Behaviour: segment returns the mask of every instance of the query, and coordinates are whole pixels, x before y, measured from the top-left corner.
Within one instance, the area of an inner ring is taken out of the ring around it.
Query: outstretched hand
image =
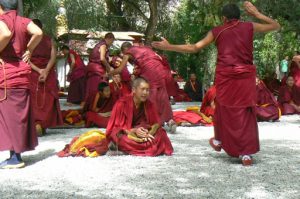
[[[170,45],[170,44],[166,39],[162,37],[161,39],[163,40],[159,41],[155,41],[150,44],[155,48],[162,50],[167,50],[167,49]]]
[[[245,11],[246,11],[248,15],[252,16],[257,17],[260,13],[256,7],[250,2],[249,1],[245,1],[244,4]]]

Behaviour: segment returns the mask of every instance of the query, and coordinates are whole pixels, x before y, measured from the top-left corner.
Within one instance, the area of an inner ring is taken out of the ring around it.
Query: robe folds
[[[0,151],[7,150],[15,151],[16,153],[20,153],[34,149],[38,144],[37,136],[34,121],[34,116],[31,108],[30,85],[30,79],[31,67],[26,63],[22,61],[22,56],[26,50],[29,36],[27,33],[27,26],[32,20],[18,16],[16,11],[8,11],[0,16],[0,20],[4,22],[12,33],[13,36],[8,44],[1,53],[0,57],[2,58],[5,63],[3,66],[0,66],[0,124]]]
[[[219,140],[224,151],[231,156],[238,157],[241,155],[249,155],[254,154],[259,151],[259,138],[255,107],[256,103],[256,68],[253,64],[253,37],[254,33],[253,28],[253,24],[248,22],[243,22],[236,20],[232,20],[221,26],[216,27],[212,31],[218,51],[215,85],[216,85],[216,107],[214,117],[214,121],[215,139]]]
[[[107,48],[106,47],[105,57],[108,63],[109,63],[109,52],[108,47],[104,39],[96,45],[92,51],[89,56],[89,62],[86,69],[86,88],[85,99],[86,101],[89,96],[89,95],[95,93],[93,92],[97,92],[99,83],[108,81],[106,75],[105,77],[106,72],[106,68],[105,67],[102,63],[100,57],[100,50],[101,46],[105,45]]]
[[[297,94],[297,87],[296,89],[294,85],[292,88],[289,88],[287,85],[280,87],[279,92],[278,101],[280,104],[281,111],[283,115],[295,114],[299,114],[300,112],[299,112],[289,103],[293,102],[297,105],[300,106],[300,102],[296,103],[298,102],[294,100],[294,96],[298,95]]]
[[[104,98],[100,97],[97,104],[98,112],[94,112],[92,109],[93,104],[97,93],[94,93],[89,96],[87,102],[86,100],[85,110],[83,110],[87,113],[85,113],[86,127],[90,127],[93,124],[97,125],[100,128],[106,128],[110,117],[105,117],[100,115],[102,114],[99,113],[104,113],[111,112],[116,101],[115,95],[114,97],[112,94],[110,98]]]
[[[166,85],[164,78],[164,66],[161,61],[161,59],[151,48],[147,47],[132,46],[128,50],[127,54],[131,55],[133,61],[136,66],[136,71],[135,75],[142,77],[149,81],[150,85],[150,95],[149,100],[153,103],[156,108],[160,118],[161,123],[167,122],[172,119],[173,116],[168,94],[167,92]]]
[[[32,102],[32,106],[33,112],[35,116],[35,124],[41,124],[42,128],[46,128],[58,126],[63,124],[63,121],[61,113],[58,94],[59,90],[57,80],[57,75],[54,66],[49,72],[49,73],[45,82],[39,82],[39,78],[40,74],[32,69],[30,80],[30,87]],[[44,35],[43,39],[34,51],[31,58],[31,62],[41,69],[45,69],[51,57],[51,53],[52,47],[51,38],[45,35]]]
[[[261,80],[257,86],[256,85],[257,99],[256,109],[257,119],[260,121],[275,121],[279,119],[281,115],[281,111],[279,107],[279,105],[273,94],[265,85]]]
[[[74,55],[75,59],[75,63],[74,67],[72,71],[68,76],[68,80],[70,83],[69,87],[68,92],[67,102],[78,104],[82,102],[84,98],[85,92],[85,66],[83,61],[80,56],[75,51],[71,50],[70,49],[70,54]],[[70,55],[67,60],[69,64],[71,64],[71,60]]]
[[[204,97],[201,105],[200,112],[207,116],[207,117],[214,116],[215,109],[211,106],[211,102],[212,104],[215,100],[216,96],[216,88],[215,86],[211,86],[213,87],[209,88]]]
[[[128,138],[127,134],[124,133],[124,131],[129,130],[136,127],[141,127],[148,128],[152,125],[160,122],[160,120],[152,102],[148,100],[137,110],[134,105],[133,97],[134,96],[130,95],[120,99],[115,105],[113,109],[112,114],[107,127],[106,134],[108,140],[114,142],[120,150],[126,153],[131,155],[142,156],[156,156],[165,154],[166,155],[172,155],[173,151],[173,148],[165,130],[160,127],[155,134],[155,138],[152,143],[148,141],[149,142],[139,143],[134,141]]]

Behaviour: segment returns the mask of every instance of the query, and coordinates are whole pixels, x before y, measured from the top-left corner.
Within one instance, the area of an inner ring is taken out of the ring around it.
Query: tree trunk
[[[158,0],[150,0],[148,1],[150,12],[150,16],[149,20],[145,33],[145,44],[149,45],[153,40],[154,35],[156,31],[158,22]]]
[[[110,28],[113,30],[124,31],[128,31],[131,29],[130,25],[125,17],[123,17],[122,5],[123,1],[122,0],[118,0],[117,2],[113,0],[105,0],[106,4],[110,14],[111,14],[110,18],[110,22],[115,21],[117,22],[118,26],[118,28],[116,24],[112,23],[110,24]]]
[[[18,0],[18,14],[19,16],[23,16],[24,13],[23,0]]]

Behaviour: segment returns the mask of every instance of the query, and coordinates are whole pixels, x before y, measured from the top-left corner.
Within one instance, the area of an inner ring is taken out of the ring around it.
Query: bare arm
[[[70,72],[72,72],[75,66],[75,56],[73,54],[69,54],[71,60],[70,67]]]
[[[27,27],[27,32],[31,35],[32,35],[30,40],[27,45],[27,50],[24,54],[23,57],[23,61],[27,63],[31,56],[31,54],[36,47],[38,45],[42,38],[43,34],[42,30],[36,25],[32,22],[30,22]]]
[[[260,20],[265,23],[253,23],[254,31],[255,32],[268,32],[272,31],[279,30],[281,27],[279,23],[273,19],[266,16],[258,11],[258,10],[253,4],[248,1],[245,1],[244,4],[245,11],[250,15]]]
[[[121,63],[119,67],[110,72],[110,75],[113,75],[121,73],[124,68],[127,64],[128,61],[130,57],[130,55],[124,55]]]
[[[214,41],[214,37],[211,31],[209,31],[207,35],[201,40],[194,44],[190,44],[176,45],[170,44],[167,40],[163,38],[162,41],[158,42],[152,42],[152,46],[155,48],[157,48],[163,50],[179,52],[184,53],[196,53],[200,51],[202,49],[207,46]]]
[[[100,96],[100,95],[101,94],[97,93],[93,102],[93,103],[92,111],[94,112],[98,112],[98,110],[97,106]]]
[[[10,30],[8,28],[6,24],[2,21],[0,21],[0,51],[1,53],[8,44],[10,40],[12,35]]]
[[[106,70],[106,72],[109,72],[111,67],[109,63],[107,61],[105,55],[106,57],[106,49],[107,49],[106,45],[102,45],[99,50],[101,63],[105,66]]]
[[[52,46],[51,51],[51,56],[46,68],[46,69],[48,72],[52,69],[56,62],[56,58],[57,52],[56,45],[54,40],[52,40],[51,43]]]

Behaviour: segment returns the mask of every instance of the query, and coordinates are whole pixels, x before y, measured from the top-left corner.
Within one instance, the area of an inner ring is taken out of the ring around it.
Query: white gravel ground
[[[59,158],[54,154],[62,149],[75,136],[88,130],[86,129],[56,129],[48,130],[48,135],[39,139],[40,143],[35,151],[24,153],[23,159],[28,163],[26,168],[18,170],[0,170],[0,198],[47,198],[51,199],[66,198],[130,198],[231,198],[284,199],[289,198],[300,199],[300,116],[286,116],[281,118],[281,122],[269,123],[259,123],[261,146],[261,152],[255,155],[255,165],[247,168],[241,166],[239,160],[228,157],[224,152],[218,153],[212,151],[208,144],[208,140],[213,134],[213,127],[179,127],[177,134],[169,135],[175,150],[174,155],[170,157],[163,156],[151,158],[147,157],[119,156],[104,156],[96,158]],[[7,159],[8,152],[0,152],[0,161]],[[172,108],[177,110],[192,104],[178,104]]]

